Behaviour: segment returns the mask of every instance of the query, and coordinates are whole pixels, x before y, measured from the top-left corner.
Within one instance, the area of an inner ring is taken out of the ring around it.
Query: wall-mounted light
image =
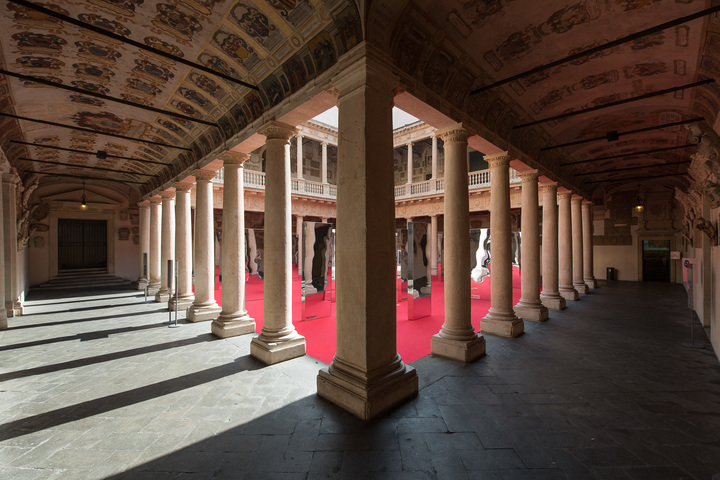
[[[636,202],[634,208],[636,212],[641,213],[644,211],[644,207],[641,195],[640,194],[640,187],[638,184],[638,194]]]

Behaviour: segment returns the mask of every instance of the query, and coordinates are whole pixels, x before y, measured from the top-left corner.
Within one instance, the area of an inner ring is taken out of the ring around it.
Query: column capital
[[[320,142],[323,147],[327,147],[329,144],[330,143],[326,141],[322,141]]]
[[[491,169],[495,166],[509,166],[511,158],[507,151],[497,153],[485,156],[484,159],[488,164]]]
[[[298,133],[297,129],[289,125],[272,120],[270,120],[258,129],[258,133],[265,136],[269,140],[274,139],[278,139],[287,141]]]
[[[164,199],[174,199],[176,195],[175,189],[174,188],[172,189],[168,189],[160,192],[160,196]]]
[[[216,176],[217,172],[209,170],[204,170],[200,169],[195,171],[193,174],[198,182],[201,181],[210,181]]]
[[[454,142],[467,142],[467,139],[471,136],[471,132],[467,129],[465,125],[460,123],[435,131],[435,135],[441,138],[445,143]]]
[[[154,196],[149,198],[149,203],[152,205],[157,205],[161,204],[162,200],[162,199],[160,195],[156,195]]]
[[[546,183],[543,183],[539,185],[540,189],[541,192],[550,191],[551,191],[556,194],[557,192],[558,187],[558,183],[556,182],[550,182]]]
[[[13,173],[6,173],[2,174],[2,182],[5,183],[14,183],[16,184],[20,182],[20,178],[17,174]]]
[[[408,147],[412,147],[414,144],[415,143],[411,141],[407,141],[406,144]]]
[[[570,199],[572,195],[572,192],[568,191],[558,191],[557,195],[558,197],[558,199]]]
[[[379,58],[383,54],[373,47],[366,46],[365,55],[353,64],[346,68],[332,79],[335,91],[339,99],[363,86],[371,87],[377,91],[387,95],[392,98],[400,82],[399,77],[390,71]]]
[[[592,201],[591,200],[583,199],[582,201],[582,205],[585,206],[590,206],[592,205]]]
[[[239,152],[231,151],[227,151],[220,154],[219,157],[223,162],[223,166],[227,166],[234,165],[242,166],[244,162],[250,158],[249,154]]]
[[[575,194],[572,194],[571,198],[571,202],[574,204],[580,204],[582,203],[583,197],[579,195]]]
[[[177,193],[178,192],[185,192],[191,190],[194,185],[193,183],[187,182],[178,182],[173,185]]]
[[[539,176],[539,171],[535,169],[531,169],[533,170],[527,170],[520,172],[518,172],[518,176],[520,177],[522,182],[524,183],[526,182],[537,181],[537,180]]]
[[[138,207],[149,207],[150,203],[150,201],[148,200],[144,200],[137,203]]]

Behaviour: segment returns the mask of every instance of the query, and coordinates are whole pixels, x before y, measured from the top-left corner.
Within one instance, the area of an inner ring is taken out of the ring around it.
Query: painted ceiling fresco
[[[25,77],[6,75],[0,81],[0,112],[79,128],[73,129],[0,115],[0,146],[20,172],[49,172],[90,177],[120,179],[147,192],[193,164],[265,112],[337,62],[340,56],[362,40],[360,20],[352,0],[89,0],[58,0],[35,3],[61,15],[98,28],[101,32],[83,28],[57,17],[8,0],[0,8],[0,50],[2,69]],[[127,39],[201,65],[226,77],[207,72],[132,45],[122,39]],[[39,78],[71,89],[39,83],[32,78]],[[257,86],[257,90],[241,85],[232,78]],[[110,170],[88,170],[83,166],[100,167]],[[141,106],[154,107],[162,112],[145,110]],[[117,35],[112,38],[102,34],[103,30]]]
[[[452,0],[443,1],[419,0],[405,3],[402,9],[376,8],[369,22],[393,15],[392,36],[370,30],[367,35],[386,43],[398,68],[420,80],[429,93],[422,98],[429,103],[441,98],[462,110],[545,165],[587,191],[600,181],[636,177],[644,172],[639,168],[593,175],[587,172],[647,166],[652,175],[686,172],[687,165],[656,166],[660,163],[688,161],[696,149],[687,147],[657,153],[590,162],[586,160],[687,145],[689,132],[681,126],[624,136],[617,141],[590,142],[561,148],[547,148],[565,143],[699,117],[704,117],[709,126],[714,125],[720,105],[720,88],[714,83],[631,102],[635,97],[700,81],[720,75],[720,21],[717,13],[675,25],[568,62],[530,74],[480,93],[470,95],[471,91],[592,48],[714,6],[718,2],[699,0]],[[616,101],[621,104],[530,126],[524,124],[594,107],[603,107]]]

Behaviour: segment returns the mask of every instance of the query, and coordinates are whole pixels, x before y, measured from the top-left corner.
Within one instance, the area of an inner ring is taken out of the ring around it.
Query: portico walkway
[[[171,329],[162,323],[169,317],[157,303],[145,303],[137,292],[109,292],[50,300],[30,296],[25,316],[14,319],[9,329],[0,333],[0,479],[108,478],[151,479],[180,478],[276,478],[463,479],[715,478],[720,472],[720,367],[699,325],[696,337],[704,349],[690,349],[685,291],[678,285],[620,282],[602,286],[563,311],[553,311],[547,323],[525,322],[525,334],[515,340],[486,335],[488,355],[469,366],[430,356],[412,363],[420,375],[420,396],[375,422],[363,423],[315,395],[317,372],[325,364],[306,356],[268,367],[248,356],[252,335],[223,339],[212,337],[207,321]]]

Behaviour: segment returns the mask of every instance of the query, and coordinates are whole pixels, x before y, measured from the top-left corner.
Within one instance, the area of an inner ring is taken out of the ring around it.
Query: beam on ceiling
[[[697,144],[684,144],[684,145],[668,147],[659,148],[648,150],[629,153],[615,155],[595,158],[591,159],[574,162],[567,162],[559,164],[561,166],[570,166],[607,160],[650,154],[692,147],[697,147]]]
[[[142,50],[148,51],[171,60],[211,74],[230,82],[241,85],[254,90],[259,91],[258,87],[251,84],[212,69],[201,64],[196,63],[136,41],[109,31],[103,28],[89,24],[34,3],[23,0],[8,0],[26,8],[31,9],[72,24],[81,28],[89,30],[97,34],[102,35],[120,42],[128,44]]]
[[[513,129],[518,129],[539,124],[548,122],[599,110],[629,103],[683,90],[701,86],[716,82],[712,77],[704,80],[645,94],[621,100],[561,114],[514,126]]]
[[[155,177],[155,175],[147,174],[124,170],[110,168],[73,164],[49,161],[45,160],[40,160],[32,159],[24,157],[19,157],[18,160],[36,163],[40,163],[47,164],[78,168],[98,170],[103,171],[107,171],[117,173],[128,174],[147,177]]]
[[[0,116],[6,117],[53,126],[91,133],[95,134],[104,135],[125,140],[155,145],[167,148],[176,149],[187,151],[192,151],[190,148],[178,146],[132,137],[125,136],[87,128],[68,125],[58,123],[45,120],[36,119],[7,113],[0,112]]]
[[[99,152],[95,152],[61,147],[52,145],[46,145],[27,142],[16,140],[10,140],[10,142],[24,145],[50,149],[54,149],[58,150],[97,156]],[[156,164],[164,166],[168,166],[167,163],[142,159],[108,154],[105,152],[107,158],[116,158],[131,161],[146,163]]]
[[[619,168],[599,171],[578,173],[572,176],[584,176],[618,172],[625,171],[654,168],[661,167],[669,166],[686,164],[691,163],[690,159],[685,161],[673,162],[658,164],[646,165],[640,166]]]
[[[664,23],[617,39],[563,58],[534,68],[471,91],[470,95],[480,93],[514,81],[554,67],[562,64],[571,62],[620,45],[675,26],[683,24],[696,19],[720,12],[720,4],[689,15],[672,20]]]
[[[4,75],[14,77],[22,80],[35,82],[44,85],[98,98],[123,104],[129,106],[165,115],[183,119],[189,121],[206,125],[218,128],[216,124],[205,120],[197,119],[193,117],[168,110],[145,105],[114,97],[54,82],[38,77],[21,74],[2,69],[0,69],[0,73]]]
[[[630,181],[644,180],[648,179],[668,177],[687,176],[688,174],[686,171],[685,173],[667,174],[646,176],[625,178],[609,180],[596,180],[584,182],[588,184],[603,183],[625,182]]]
[[[613,132],[619,137],[638,133],[642,133],[659,129],[672,127],[686,124],[694,122],[704,121],[705,117],[694,117],[689,119],[680,121],[663,124],[655,126],[641,128],[624,132]],[[607,134],[602,136],[589,138],[561,144],[541,148],[540,151],[550,150],[569,146],[573,146],[603,140],[608,140]]]
[[[106,181],[122,183],[131,183],[136,184],[143,185],[146,183],[142,182],[129,180],[124,180],[109,178],[93,177],[89,177],[81,175],[77,175],[57,173],[37,171],[32,171],[31,174],[37,174],[55,176],[64,177],[77,178],[85,180],[91,180]]]

